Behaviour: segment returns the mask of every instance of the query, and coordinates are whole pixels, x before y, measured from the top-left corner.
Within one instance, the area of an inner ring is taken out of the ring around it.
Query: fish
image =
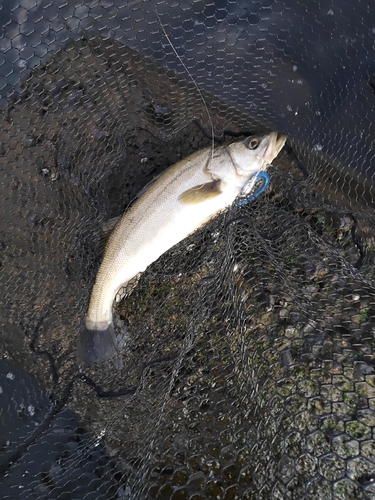
[[[114,329],[112,308],[114,300],[120,289],[130,283],[163,254],[190,235],[220,212],[232,205],[238,196],[246,196],[254,186],[253,176],[271,164],[285,144],[286,137],[275,132],[259,136],[255,135],[220,146],[213,150],[209,147],[194,153],[166,169],[124,214],[114,228],[108,240],[101,263],[91,292],[87,311],[79,337],[77,351],[78,365],[87,365],[108,360],[117,356],[117,343]]]

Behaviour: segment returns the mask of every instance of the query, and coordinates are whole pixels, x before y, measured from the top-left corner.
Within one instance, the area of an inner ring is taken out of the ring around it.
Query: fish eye
[[[258,147],[260,142],[258,138],[250,138],[248,142],[247,147],[252,150],[254,150]]]

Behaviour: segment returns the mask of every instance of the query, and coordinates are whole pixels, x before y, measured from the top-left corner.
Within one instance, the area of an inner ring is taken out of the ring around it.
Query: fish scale
[[[212,155],[211,147],[201,150],[178,162],[166,170],[144,193],[123,216],[116,226],[108,241],[101,264],[91,294],[84,327],[79,338],[77,355],[79,364],[89,364],[111,358],[117,354],[112,314],[112,305],[118,290],[143,271],[169,249],[184,239],[221,211],[232,204],[238,195],[244,195],[253,175],[265,169],[277,155],[284,145],[286,138],[274,132],[262,137],[253,136],[216,149]]]

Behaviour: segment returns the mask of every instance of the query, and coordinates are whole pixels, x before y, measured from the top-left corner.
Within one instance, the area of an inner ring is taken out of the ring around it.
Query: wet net
[[[374,126],[375,120],[375,8],[371,3],[333,0],[318,2],[264,0],[254,1],[142,1],[8,0],[0,6],[0,79],[2,116],[0,134],[1,205],[0,488],[3,499],[296,499],[375,499],[375,374],[374,370],[375,314]],[[77,338],[113,219],[121,215],[152,178],[183,157],[215,142],[273,130],[288,134],[288,143],[269,169],[270,185],[252,204],[234,205],[163,255],[143,273],[131,294],[115,304],[115,324],[121,356],[121,367],[109,362],[78,370],[76,359]]]

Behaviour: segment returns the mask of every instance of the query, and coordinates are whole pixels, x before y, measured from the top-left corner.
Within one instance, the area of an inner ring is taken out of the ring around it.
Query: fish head
[[[243,141],[231,144],[228,148],[232,160],[238,176],[244,178],[250,178],[254,173],[265,170],[277,156],[284,145],[287,137],[276,132],[272,132],[264,136],[253,135],[248,137]]]

